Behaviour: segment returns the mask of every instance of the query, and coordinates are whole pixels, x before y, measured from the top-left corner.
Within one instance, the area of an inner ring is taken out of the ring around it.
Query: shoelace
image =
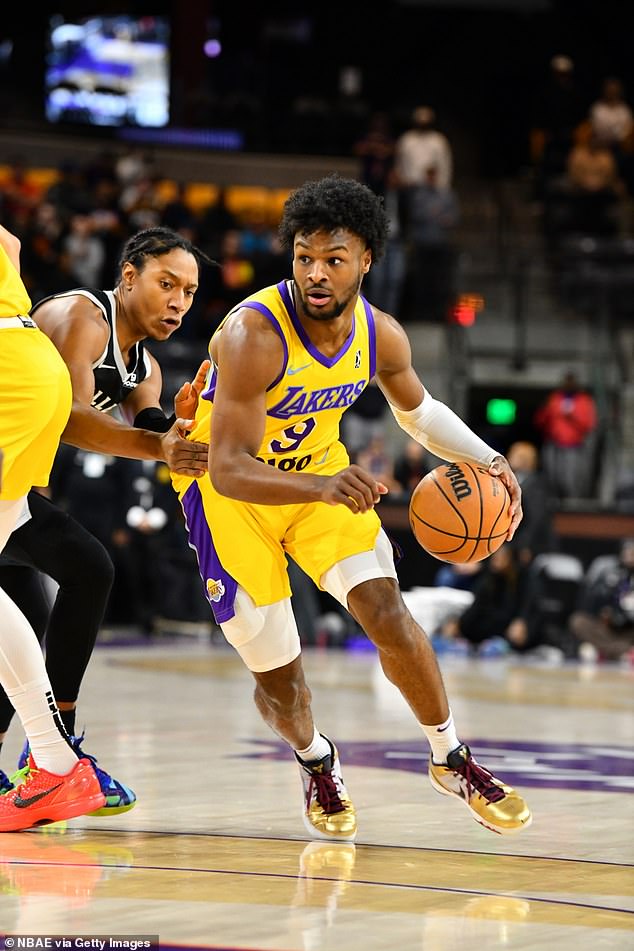
[[[95,756],[86,752],[81,749],[81,743],[83,740],[83,734],[79,737],[74,739],[73,748],[79,757],[90,761],[101,787],[103,792],[109,791],[116,792],[119,785],[106,771],[99,767],[97,760]],[[106,790],[103,789],[105,784]]]
[[[12,787],[17,787],[25,782],[30,772],[30,768],[28,764],[18,770],[9,777],[9,781],[12,785]]]
[[[474,790],[489,802],[497,802],[505,797],[504,790],[499,787],[495,782],[493,775],[469,756],[462,765],[453,771],[464,778],[467,785],[467,795],[469,800]]]
[[[35,765],[24,768],[19,772],[24,774],[21,778],[22,781],[16,786],[17,795],[22,797],[22,791],[34,780],[40,770]]]
[[[330,771],[324,774],[311,773],[310,781],[307,792],[306,803],[308,809],[314,792],[319,803],[325,814],[334,814],[345,810],[345,806],[341,800],[339,788]]]
[[[79,736],[71,737],[71,746],[80,759],[88,759],[91,763],[98,780],[103,789],[104,784],[109,788],[118,786],[117,782],[108,774],[98,766],[97,758],[91,754],[85,752],[81,747],[84,737],[84,732]],[[28,777],[30,769],[27,758],[27,764],[10,777],[10,781],[16,788],[23,777]]]

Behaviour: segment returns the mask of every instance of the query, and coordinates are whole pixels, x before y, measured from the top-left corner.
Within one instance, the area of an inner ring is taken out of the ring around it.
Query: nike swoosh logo
[[[451,724],[452,723],[449,723],[445,726],[437,728],[437,732],[443,732],[447,730],[445,729],[448,729]]]
[[[117,368],[116,366],[110,365],[102,364],[96,369],[111,369],[116,370]]]
[[[306,369],[311,366],[311,362],[302,366],[293,368],[292,366],[287,369],[287,375],[294,375]]]
[[[30,797],[23,798],[17,794],[12,803],[18,808],[26,808],[41,800],[62,786],[62,782],[42,792]]]

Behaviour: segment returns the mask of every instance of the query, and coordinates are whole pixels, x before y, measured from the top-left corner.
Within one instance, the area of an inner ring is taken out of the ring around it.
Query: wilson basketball
[[[499,478],[491,476],[485,467],[465,462],[439,465],[424,476],[412,493],[409,508],[409,518],[412,532],[423,549],[441,561],[456,563],[477,562],[489,556],[503,544],[511,521],[509,492]]]

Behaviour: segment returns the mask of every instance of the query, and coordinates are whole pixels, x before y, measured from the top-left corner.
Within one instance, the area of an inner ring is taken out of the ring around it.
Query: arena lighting
[[[475,322],[476,314],[484,308],[484,301],[482,297],[478,295],[464,294],[459,296],[451,311],[451,321],[462,326],[472,326]]]
[[[499,426],[508,426],[515,422],[517,411],[517,404],[515,400],[510,398],[497,397],[488,400],[486,406],[486,419],[489,424]]]

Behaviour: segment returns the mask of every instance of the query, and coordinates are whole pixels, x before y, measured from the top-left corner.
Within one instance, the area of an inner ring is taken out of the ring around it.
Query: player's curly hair
[[[388,230],[388,223],[382,199],[361,182],[334,173],[319,180],[307,182],[292,192],[285,203],[278,231],[283,246],[291,251],[296,234],[308,235],[320,230],[329,232],[339,228],[347,229],[364,240],[367,248],[371,250],[373,263],[379,260],[384,251]]]
[[[155,227],[142,230],[131,236],[123,247],[118,263],[117,278],[121,273],[121,269],[126,262],[133,264],[139,272],[143,270],[149,257],[158,257],[179,248],[194,256],[200,269],[202,264],[217,266],[217,263],[210,258],[181,234],[166,227]]]

